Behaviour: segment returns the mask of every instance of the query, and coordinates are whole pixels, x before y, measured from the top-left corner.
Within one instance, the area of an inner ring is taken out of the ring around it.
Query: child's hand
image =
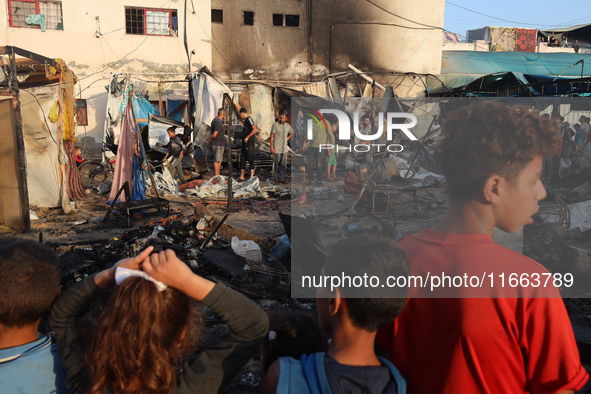
[[[145,258],[142,263],[141,266],[144,271],[155,279],[177,289],[182,289],[182,288],[186,281],[193,273],[187,265],[176,256],[175,252],[171,248],[157,253],[155,253]]]
[[[123,259],[117,262],[112,268],[114,271],[118,267],[140,270],[140,265],[150,254],[154,248],[153,246],[148,246],[148,247],[141,252],[141,253],[134,257]]]
[[[153,246],[149,246],[136,256],[118,261],[114,266],[106,270],[104,270],[95,275],[94,279],[96,284],[100,287],[104,289],[111,285],[115,282],[115,272],[117,267],[127,268],[136,270],[140,270],[140,265],[149,255],[153,250]]]
[[[169,249],[164,251],[150,255],[142,262],[141,266],[144,271],[156,280],[181,291],[187,295],[199,301],[203,300],[216,284],[193,273],[188,266],[177,257],[173,250]]]

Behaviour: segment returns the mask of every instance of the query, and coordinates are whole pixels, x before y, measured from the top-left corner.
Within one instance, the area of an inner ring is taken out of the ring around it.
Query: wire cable
[[[371,4],[375,7],[391,15],[399,18],[409,22],[413,23],[433,29],[443,30],[443,28],[442,27],[425,24],[408,18],[402,16],[394,13],[379,5],[370,0],[366,0],[367,2]]]

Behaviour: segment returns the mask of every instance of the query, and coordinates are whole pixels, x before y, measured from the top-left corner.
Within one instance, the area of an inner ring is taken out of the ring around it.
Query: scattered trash
[[[289,238],[287,234],[284,234],[271,249],[269,253],[269,260],[281,260],[291,251],[291,246]]]
[[[36,215],[34,211],[30,210],[30,220],[37,220],[39,219],[37,215]]]
[[[262,254],[259,245],[253,241],[249,240],[245,240],[241,241],[238,237],[232,237],[231,244],[232,249],[236,255],[247,258],[255,262],[262,262]]]
[[[197,230],[201,231],[205,230],[210,229],[213,221],[213,216],[209,215],[204,215],[199,221],[196,227]]]
[[[112,182],[110,181],[106,181],[97,187],[97,194],[100,195],[105,195],[110,193],[112,186]]]
[[[219,175],[201,183],[201,185],[196,188],[188,189],[185,191],[185,195],[201,198],[227,198],[228,186],[228,177]],[[258,177],[254,177],[244,182],[238,182],[232,179],[232,185],[233,197],[238,199],[256,197],[267,199],[268,195],[266,191],[261,189],[260,182]]]

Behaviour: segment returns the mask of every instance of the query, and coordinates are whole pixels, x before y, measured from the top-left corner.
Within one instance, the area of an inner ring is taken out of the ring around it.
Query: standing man
[[[261,130],[257,127],[245,108],[240,108],[240,115],[244,122],[243,131],[243,141],[241,150],[240,165],[240,181],[244,181],[244,175],[246,167],[246,161],[248,160],[250,167],[250,179],[254,176],[255,171],[254,160],[254,151],[256,134]]]
[[[362,117],[362,128],[361,133],[364,135],[372,135],[372,128],[370,114],[366,111]],[[372,150],[371,145],[371,141],[360,141],[360,144],[369,146],[369,150],[366,152],[359,152],[363,155],[361,162],[366,164],[371,162],[373,158]]]
[[[579,119],[580,125],[580,127],[583,132],[584,140],[583,146],[587,144],[589,141],[589,122],[587,117],[583,115],[581,115]]]
[[[173,181],[175,177],[175,171],[178,172],[180,183],[181,184],[187,183],[186,182],[182,169],[183,147],[183,143],[181,137],[175,134],[175,127],[171,125],[167,130],[169,138],[168,148],[167,153],[164,159],[165,160],[169,157],[173,158],[172,159],[168,168]]]
[[[306,166],[306,171],[312,179],[312,170],[315,169],[317,174],[317,184],[322,185],[324,170],[326,163],[326,157],[320,149],[320,146],[326,144],[327,138],[327,130],[331,128],[331,125],[329,121],[325,119],[326,127],[323,121],[321,126],[318,122],[313,122],[312,136],[312,140],[307,140],[304,144],[303,149],[306,153],[307,157]]]
[[[280,116],[279,121],[274,123],[271,130],[270,141],[270,151],[274,156],[274,180],[280,183],[286,183],[284,177],[286,173],[286,169],[288,150],[287,142],[293,135],[293,130],[289,123],[287,123],[287,113],[283,112]]]
[[[214,154],[214,176],[220,175],[221,161],[222,163],[224,150],[226,143],[226,139],[225,134],[223,128],[223,123],[222,121],[226,114],[225,109],[223,108],[219,108],[217,117],[211,122],[211,135],[206,141],[207,143],[211,143]]]

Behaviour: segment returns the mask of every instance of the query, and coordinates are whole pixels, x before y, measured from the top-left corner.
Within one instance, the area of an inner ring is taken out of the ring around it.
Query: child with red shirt
[[[491,236],[495,227],[510,233],[519,231],[524,225],[533,223],[532,216],[538,211],[538,202],[546,197],[546,192],[541,181],[542,157],[555,154],[558,137],[556,121],[542,118],[525,107],[480,102],[463,108],[448,117],[442,132],[443,138],[436,153],[436,158],[447,177],[449,198],[448,209],[441,221],[432,228],[404,238],[398,246],[406,252],[411,275],[479,276],[487,279],[483,288],[474,289],[466,286],[449,286],[437,295],[428,288],[411,288],[407,305],[395,321],[378,332],[377,343],[390,351],[391,360],[407,378],[409,393],[569,393],[582,388],[588,380],[588,374],[582,366],[571,325],[558,289],[552,286],[548,287],[502,287],[498,276],[525,273],[529,278],[549,272],[534,260],[495,244]],[[490,273],[497,283],[488,281]]]

